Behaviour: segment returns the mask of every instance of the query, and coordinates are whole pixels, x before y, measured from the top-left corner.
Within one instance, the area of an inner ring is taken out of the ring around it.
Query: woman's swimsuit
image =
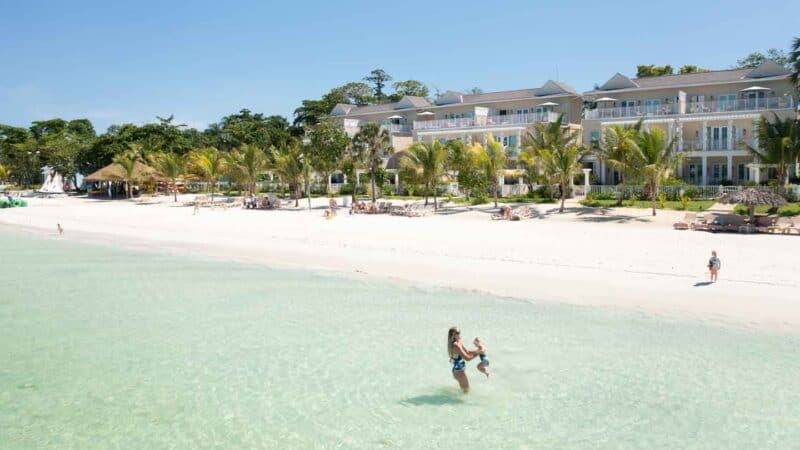
[[[452,370],[453,372],[465,370],[466,362],[459,354],[456,358],[451,358],[451,361],[453,361],[453,366]]]

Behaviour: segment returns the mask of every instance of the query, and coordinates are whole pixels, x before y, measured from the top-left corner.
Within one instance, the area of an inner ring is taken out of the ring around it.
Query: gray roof
[[[761,66],[754,68],[719,70],[685,74],[667,75],[629,79],[637,85],[639,89],[655,89],[697,85],[752,81],[761,79],[780,78],[786,78],[789,72],[783,68],[775,67],[773,62],[765,62]],[[595,89],[584,94],[593,94],[605,92],[612,92],[618,89]]]
[[[414,107],[421,108],[425,107],[430,106],[430,102],[426,98],[417,96],[404,96],[399,103],[403,102],[405,100],[412,104]]]
[[[387,161],[385,169],[393,170],[397,170],[401,169],[401,162],[403,155],[407,152],[403,151],[398,151],[393,153]]]

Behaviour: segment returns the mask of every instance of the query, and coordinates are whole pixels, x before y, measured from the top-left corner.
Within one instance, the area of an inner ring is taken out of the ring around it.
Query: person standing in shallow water
[[[453,376],[457,381],[463,393],[469,393],[469,381],[465,372],[466,362],[474,358],[478,355],[478,351],[469,351],[465,349],[460,336],[460,329],[457,327],[451,327],[448,332],[447,346],[448,354],[453,365],[452,370]]]
[[[721,262],[717,255],[716,251],[712,251],[712,255],[708,262],[708,266],[710,273],[710,282],[717,282],[718,272],[721,267]]]

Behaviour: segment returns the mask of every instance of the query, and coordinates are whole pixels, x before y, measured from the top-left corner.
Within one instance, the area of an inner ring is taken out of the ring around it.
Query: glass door
[[[757,91],[755,92],[749,92],[747,95],[747,105],[749,109],[758,109],[763,108],[765,104],[764,99],[766,94],[762,91]]]
[[[648,115],[649,114],[658,114],[660,110],[661,104],[661,100],[659,99],[648,99],[650,100],[645,100],[645,109]]]

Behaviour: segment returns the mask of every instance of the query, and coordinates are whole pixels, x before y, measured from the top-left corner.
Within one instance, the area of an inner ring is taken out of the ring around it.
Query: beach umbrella
[[[539,105],[537,106],[547,107],[551,107],[558,106],[559,104],[554,102],[548,101],[550,102],[546,102]]]
[[[753,86],[743,89],[741,89],[740,92],[747,92],[762,91],[766,91],[770,90],[769,88],[758,86]]]
[[[772,191],[763,190],[752,188],[747,188],[741,190],[722,194],[718,199],[719,203],[730,204],[742,204],[748,207],[748,214],[752,222],[755,212],[755,207],[761,205],[767,205],[773,207],[778,207],[787,204],[786,198]]]

